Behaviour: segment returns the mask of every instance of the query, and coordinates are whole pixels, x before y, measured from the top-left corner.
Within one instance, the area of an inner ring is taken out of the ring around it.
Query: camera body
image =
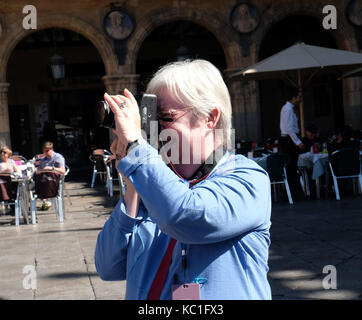
[[[142,94],[141,103],[139,103],[139,99],[137,99],[140,110],[141,122],[141,129],[146,132],[148,138],[150,135],[150,127],[151,121],[157,121],[157,96],[153,94]],[[106,128],[115,128],[114,115],[107,101],[99,101],[96,106],[96,119],[97,125]]]

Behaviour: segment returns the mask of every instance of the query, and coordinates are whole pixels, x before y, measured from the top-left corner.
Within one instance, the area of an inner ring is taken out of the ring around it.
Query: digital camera
[[[136,99],[140,107],[141,123],[141,127],[149,136],[150,130],[150,125],[151,121],[157,121],[157,99],[156,95],[152,94],[142,94],[140,99]],[[97,125],[102,127],[109,128],[115,128],[114,115],[107,101],[99,101],[96,106],[96,121]],[[138,101],[141,100],[141,103]]]

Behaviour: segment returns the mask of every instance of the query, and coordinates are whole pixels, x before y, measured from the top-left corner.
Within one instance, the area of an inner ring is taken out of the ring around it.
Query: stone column
[[[134,74],[124,74],[120,75],[119,74],[115,75],[108,75],[101,77],[104,82],[106,89],[107,93],[113,95],[119,94],[123,94],[123,90],[126,88],[134,95],[138,94],[137,93],[137,84],[139,76],[140,75]],[[116,137],[112,130],[109,130],[109,132],[110,144]]]
[[[345,124],[351,125],[355,129],[360,129],[362,121],[362,82],[360,78],[353,78],[349,79],[345,79],[343,84],[344,106],[344,120]]]
[[[107,75],[101,78],[104,82],[106,89],[109,94],[119,94],[123,92],[124,88],[126,88],[130,91],[135,95],[137,92],[137,86],[139,75],[135,74],[124,74],[120,75]]]
[[[6,145],[10,147],[11,149],[10,130],[9,116],[8,109],[8,99],[7,95],[8,91],[8,88],[10,84],[5,82],[0,82],[0,146]]]
[[[243,139],[258,141],[261,137],[260,116],[256,91],[256,85],[255,81],[244,82],[240,76],[236,77],[231,77],[232,74],[242,70],[238,68],[239,69],[229,69],[225,70],[227,84],[229,89],[233,110],[233,123],[235,130],[235,140],[237,141]]]

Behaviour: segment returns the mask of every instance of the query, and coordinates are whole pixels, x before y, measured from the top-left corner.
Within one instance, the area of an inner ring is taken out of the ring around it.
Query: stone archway
[[[109,75],[117,73],[118,67],[117,57],[115,56],[111,42],[107,40],[103,33],[87,22],[84,21],[78,17],[70,16],[65,16],[60,14],[52,15],[49,14],[38,18],[38,28],[34,30],[24,30],[19,24],[19,27],[11,29],[11,33],[7,34],[1,47],[0,52],[0,82],[6,81],[6,68],[9,57],[17,44],[28,35],[39,30],[56,27],[70,30],[80,34],[86,38],[95,46],[101,57],[105,66],[106,74]]]
[[[253,44],[251,51],[253,54],[251,58],[253,63],[259,62],[261,45],[266,36],[273,27],[279,22],[293,15],[297,15],[309,17],[319,21],[322,26],[323,17],[321,4],[317,2],[310,2],[306,3],[292,2],[286,11],[281,4],[270,6],[263,14],[263,21],[256,32],[255,37],[258,41]],[[361,103],[361,94],[360,83],[359,78],[347,78],[342,81],[344,110],[344,115],[345,123],[351,124],[355,129],[360,127],[361,108],[357,110]],[[336,30],[330,30],[329,33],[334,40],[338,49],[344,50],[359,51],[357,40],[355,37],[351,36],[346,37],[346,35],[355,35],[354,31],[352,27],[348,22],[345,16],[338,15],[338,26]],[[253,81],[249,84],[254,88],[259,112],[260,114],[260,108],[259,89],[256,82]]]
[[[224,73],[225,79],[229,88],[233,109],[233,120],[237,135],[241,135],[241,133],[244,129],[243,112],[244,109],[240,91],[240,81],[234,78],[230,79],[229,75],[234,72],[239,71],[247,57],[243,57],[240,45],[240,41],[239,34],[228,25],[225,21],[218,18],[217,12],[204,12],[201,10],[196,11],[189,8],[175,8],[166,10],[158,10],[150,12],[145,16],[139,19],[137,27],[134,33],[127,44],[128,47],[133,49],[127,53],[125,66],[129,75],[135,77],[137,58],[139,51],[143,43],[150,34],[157,28],[163,25],[177,21],[188,21],[196,24],[205,29],[213,35],[222,48],[225,59],[226,69],[221,71]]]
[[[255,59],[259,61],[267,58],[299,41],[312,45],[337,49],[338,48],[337,37],[329,31],[324,29],[316,15],[308,15],[307,14],[289,14],[268,28],[258,48],[258,55]],[[305,125],[312,123],[318,126],[322,136],[330,135],[339,127],[343,124],[344,117],[343,110],[343,98],[341,82],[337,80],[337,77],[328,76],[320,77],[318,74],[311,78],[304,90],[304,114],[306,121]],[[289,84],[283,80],[274,79],[272,80],[262,80],[258,82],[260,113],[264,139],[271,138],[276,139],[280,133],[279,125],[280,109],[285,102],[285,97],[286,89]]]
[[[94,46],[100,55],[105,67],[105,71],[107,76],[118,74],[118,62],[113,50],[112,44],[107,39],[101,31],[78,17],[59,14],[49,14],[38,17],[38,28],[35,30],[24,30],[20,24],[19,24],[17,28],[12,28],[4,37],[0,50],[0,137],[0,143],[2,144],[11,145],[10,140],[9,116],[7,94],[9,85],[6,81],[7,66],[10,57],[14,49],[19,42],[27,36],[34,32],[44,29],[55,27],[67,29],[80,34],[89,40]]]
[[[218,19],[216,14],[214,15],[186,8],[180,8],[176,9],[173,9],[151,12],[146,16],[139,20],[137,29],[127,44],[128,47],[133,49],[127,53],[125,65],[129,68],[129,73],[136,73],[136,63],[138,52],[142,44],[147,37],[153,30],[162,25],[179,20],[183,20],[190,21],[199,25],[213,34],[224,50],[227,69],[239,67],[242,56],[240,48],[237,44],[237,34],[224,22]]]
[[[290,16],[294,16],[297,15],[310,17],[320,21],[321,25],[324,17],[322,13],[322,6],[316,2],[311,2],[303,5],[297,2],[292,2],[286,11],[283,6],[278,6],[274,5],[266,10],[263,14],[263,20],[255,35],[255,39],[259,39],[254,43],[253,58],[253,63],[257,62],[260,55],[260,48],[264,38],[273,27],[279,22]],[[334,38],[338,48],[344,50],[358,51],[358,47],[356,39],[349,37],[350,38],[345,37],[345,34],[353,34],[353,30],[348,24],[346,20],[339,16],[338,23],[338,27],[336,30],[330,31],[332,37]],[[267,20],[267,23],[263,22]]]

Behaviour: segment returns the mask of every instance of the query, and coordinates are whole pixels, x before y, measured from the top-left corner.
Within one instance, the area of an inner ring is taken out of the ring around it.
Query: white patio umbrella
[[[345,79],[343,78],[350,77],[355,77],[362,76],[362,68],[358,68],[358,69],[344,73],[338,80]]]
[[[256,80],[282,78],[286,80],[301,91],[303,96],[303,89],[315,75],[333,75],[340,76],[357,68],[362,67],[362,54],[348,51],[309,45],[300,42],[269,57],[253,65],[233,74],[232,77],[241,76],[246,80]],[[300,112],[301,132],[304,136],[304,122],[303,99],[300,105]]]

